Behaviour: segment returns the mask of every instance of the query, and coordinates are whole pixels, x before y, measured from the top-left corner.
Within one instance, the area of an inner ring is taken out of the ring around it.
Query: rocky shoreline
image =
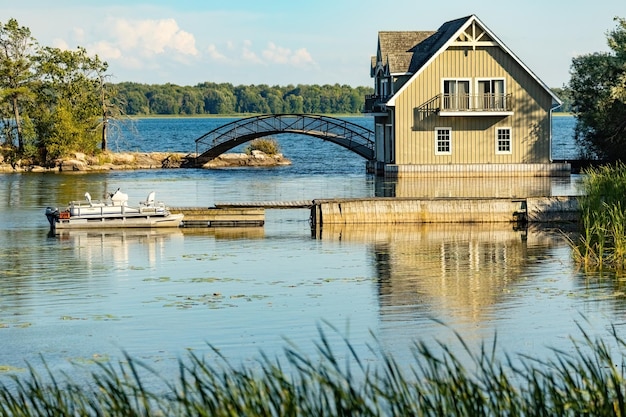
[[[52,167],[45,167],[17,161],[11,164],[0,156],[0,173],[33,172],[94,172],[114,170],[168,169],[185,168],[195,168],[194,155],[181,153],[155,152],[148,153],[136,152],[105,152],[97,156],[90,156],[80,153],[75,153],[71,157],[58,160]],[[291,164],[292,163],[281,154],[269,155],[255,149],[250,154],[242,153],[231,153],[223,154],[203,165],[203,169],[213,169],[237,167],[271,167]]]

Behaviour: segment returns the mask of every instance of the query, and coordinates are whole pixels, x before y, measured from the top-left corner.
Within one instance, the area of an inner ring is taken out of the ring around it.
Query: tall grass
[[[555,350],[552,359],[541,360],[522,356],[498,360],[496,342],[474,352],[459,338],[464,356],[468,354],[470,359],[461,361],[444,343],[432,348],[419,341],[413,348],[413,366],[401,366],[392,357],[372,348],[377,360],[362,361],[347,340],[346,350],[340,357],[332,350],[328,338],[321,331],[315,358],[308,357],[292,346],[285,349],[286,360],[271,359],[261,354],[257,366],[234,367],[225,360],[211,361],[190,352],[188,360],[179,360],[179,376],[171,380],[162,379],[160,387],[147,389],[141,375],[150,368],[129,357],[119,365],[101,364],[89,383],[75,384],[64,377],[63,382],[49,371],[46,378],[41,378],[31,367],[28,375],[14,378],[14,386],[0,385],[0,414],[14,416],[64,415],[69,416],[315,416],[539,416],[617,416],[626,415],[626,381],[621,365],[625,356],[614,354],[605,342],[593,339],[583,332],[582,341],[572,341],[574,354]],[[613,331],[617,351],[625,351],[626,343]]]
[[[588,169],[584,172],[585,176],[582,185],[583,194],[579,199],[581,214],[582,233],[577,241],[573,242],[574,255],[576,260],[586,268],[596,268],[601,270],[605,267],[619,271],[623,271],[626,266],[626,214],[624,210],[626,206],[626,165],[619,163],[619,164]]]

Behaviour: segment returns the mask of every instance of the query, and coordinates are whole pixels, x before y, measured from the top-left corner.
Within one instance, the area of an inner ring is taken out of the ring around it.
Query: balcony
[[[484,94],[440,94],[439,116],[507,116],[513,114],[512,105],[511,94],[499,94],[488,93]]]
[[[496,94],[489,93],[485,94],[440,94],[418,107],[423,111],[438,113],[441,117],[458,116],[506,116],[513,115],[511,94]],[[390,96],[368,95],[365,98],[364,113],[387,115],[387,110],[386,104]]]
[[[379,95],[366,95],[365,98],[364,113],[386,113],[387,109],[386,108],[386,103],[389,98],[388,96],[384,97]]]

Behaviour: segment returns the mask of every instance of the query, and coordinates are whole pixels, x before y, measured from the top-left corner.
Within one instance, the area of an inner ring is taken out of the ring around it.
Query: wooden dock
[[[181,227],[259,227],[264,225],[265,221],[265,212],[263,208],[248,207],[234,208],[224,208],[218,207],[208,208],[186,207],[169,207],[170,213],[182,213],[184,216]]]
[[[218,227],[260,227],[265,225],[265,209],[310,209],[314,204],[312,200],[304,200],[300,201],[247,202],[219,203],[212,207],[169,207],[171,214],[180,213],[184,214],[184,218],[180,227],[191,228]]]

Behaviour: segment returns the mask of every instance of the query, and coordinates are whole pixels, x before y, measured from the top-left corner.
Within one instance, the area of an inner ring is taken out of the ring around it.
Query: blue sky
[[[73,49],[80,45],[108,62],[112,82],[133,81],[142,83],[192,85],[202,82],[229,82],[233,84],[346,84],[354,86],[370,86],[369,68],[370,58],[376,51],[378,30],[435,30],[446,21],[474,14],[541,79],[550,87],[559,87],[568,82],[571,59],[577,55],[608,50],[605,34],[616,27],[615,16],[626,17],[626,8],[622,0],[571,0],[567,2],[528,0],[523,1],[397,0],[390,2],[378,0],[231,0],[177,1],[155,0],[148,1],[122,0],[93,1],[85,0],[0,0],[0,23],[12,18],[30,29],[33,36],[42,45]]]

